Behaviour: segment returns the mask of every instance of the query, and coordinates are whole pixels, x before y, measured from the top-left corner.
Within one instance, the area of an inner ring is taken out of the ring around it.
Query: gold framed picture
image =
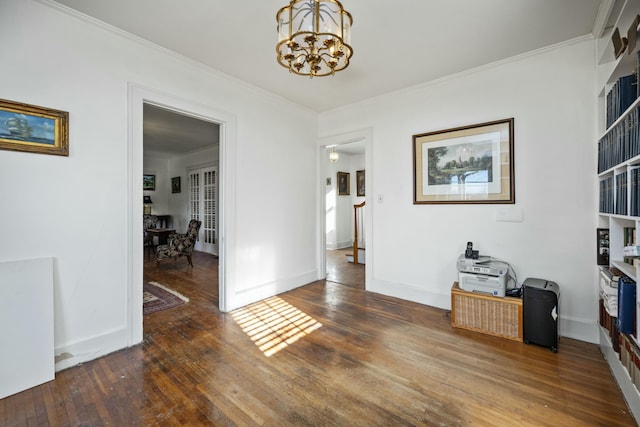
[[[0,149],[7,150],[66,156],[69,154],[68,126],[68,112],[6,100],[0,99]]]

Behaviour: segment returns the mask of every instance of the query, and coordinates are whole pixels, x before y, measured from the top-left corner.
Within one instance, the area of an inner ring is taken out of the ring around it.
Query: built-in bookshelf
[[[608,230],[608,255],[609,265],[600,266],[598,286],[600,298],[600,346],[636,420],[640,421],[640,354],[637,327],[630,330],[625,325],[623,334],[619,329],[618,315],[621,301],[631,301],[635,313],[631,320],[633,324],[640,325],[640,298],[634,293],[635,300],[628,298],[629,292],[620,295],[617,277],[623,277],[624,289],[628,289],[629,280],[640,283],[640,268],[637,258],[624,257],[623,248],[629,245],[640,245],[637,237],[640,226],[640,91],[637,78],[640,61],[640,40],[637,35],[640,22],[640,0],[614,0],[608,21],[610,25],[597,42],[597,65],[599,128],[597,168],[599,188],[598,219],[598,230]]]

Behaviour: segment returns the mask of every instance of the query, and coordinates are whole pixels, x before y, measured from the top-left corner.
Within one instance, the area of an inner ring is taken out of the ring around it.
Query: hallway
[[[326,270],[327,276],[325,280],[355,287],[359,289],[365,289],[365,265],[361,264],[354,264],[347,261],[347,256],[352,254],[352,248],[344,248],[346,249],[326,250]]]

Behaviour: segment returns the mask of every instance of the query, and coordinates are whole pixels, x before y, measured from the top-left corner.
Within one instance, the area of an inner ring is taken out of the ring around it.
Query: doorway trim
[[[373,148],[373,127],[343,133],[324,137],[318,138],[318,175],[317,179],[318,185],[318,225],[317,229],[318,239],[317,261],[318,265],[318,280],[326,280],[326,203],[325,194],[328,156],[327,158],[328,147],[342,145],[358,141],[365,140],[365,168],[366,172],[365,189],[365,200],[367,208],[364,212],[365,232],[367,240],[367,252],[365,266],[365,289],[369,290],[373,280],[374,248],[375,250],[373,229],[374,207],[374,197]]]
[[[128,150],[127,239],[127,251],[125,255],[127,266],[127,302],[126,327],[128,334],[128,345],[132,346],[142,341],[143,337],[142,299],[143,275],[143,232],[141,219],[143,214],[141,178],[143,174],[143,103],[152,104],[188,116],[218,124],[220,128],[219,167],[219,224],[219,270],[218,274],[219,300],[219,309],[224,312],[230,306],[228,298],[234,291],[228,287],[233,283],[232,273],[228,267],[234,264],[232,259],[233,255],[235,204],[235,178],[232,172],[235,159],[236,118],[233,114],[155,90],[143,87],[130,82],[128,86]]]

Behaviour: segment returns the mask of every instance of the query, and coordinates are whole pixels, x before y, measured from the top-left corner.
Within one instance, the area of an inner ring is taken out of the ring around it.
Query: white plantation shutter
[[[200,231],[200,238],[194,249],[211,253],[216,253],[216,247],[217,237],[216,233],[217,217],[217,167],[210,167],[189,171],[189,177],[190,189],[189,187],[190,218],[200,220],[202,224]]]

